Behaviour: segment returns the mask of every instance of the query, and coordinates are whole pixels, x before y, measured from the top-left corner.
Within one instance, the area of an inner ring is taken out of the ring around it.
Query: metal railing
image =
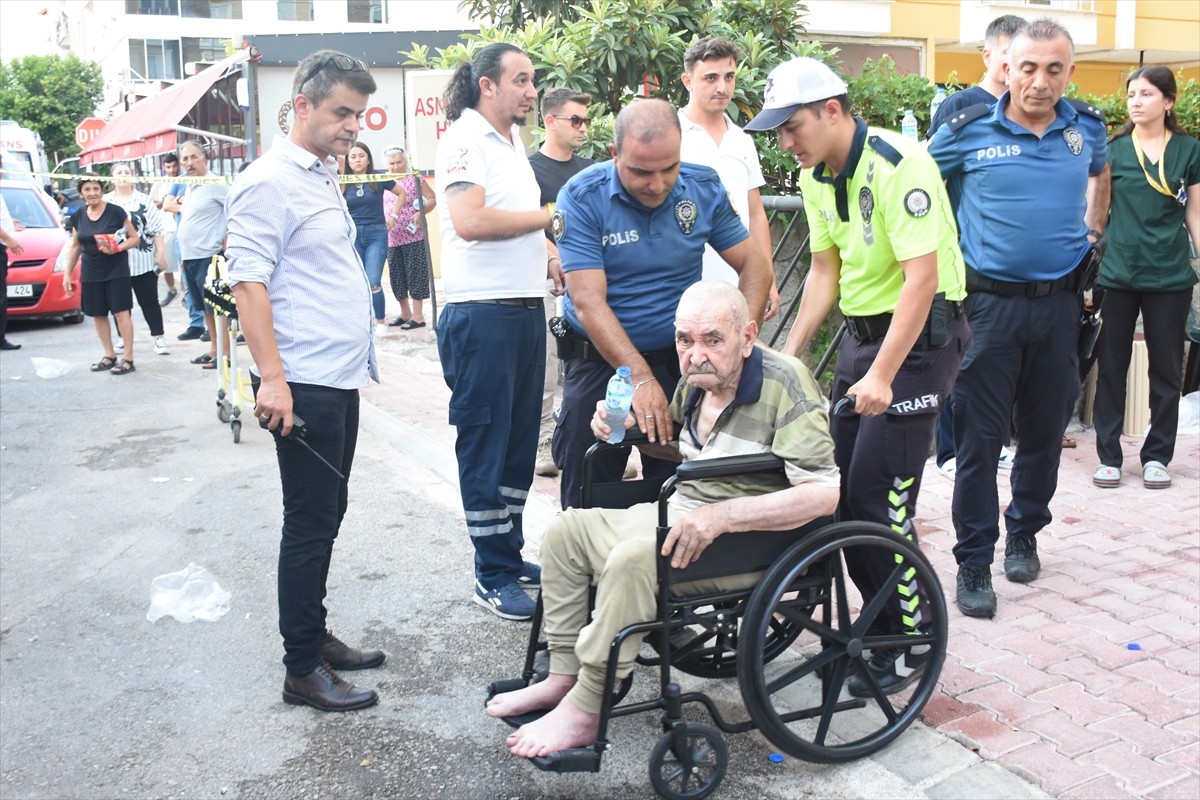
[[[798,196],[763,196],[762,201],[767,213],[773,241],[772,253],[776,271],[776,280],[780,295],[781,309],[776,317],[764,324],[761,337],[769,346],[776,348],[784,343],[796,317],[811,262],[811,253],[809,231],[803,211],[803,199]],[[835,356],[846,333],[845,321],[841,321],[827,348],[812,371],[818,382]]]

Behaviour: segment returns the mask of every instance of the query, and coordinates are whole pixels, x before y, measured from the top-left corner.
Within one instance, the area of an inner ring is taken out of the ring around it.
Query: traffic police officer
[[[564,391],[553,443],[554,458],[562,470],[560,494],[563,508],[581,506],[582,456],[596,440],[589,424],[616,366],[629,365],[636,388],[631,412],[651,442],[674,438],[668,400],[680,377],[674,342],[673,311],[686,288],[701,278],[703,249],[707,242],[739,273],[739,285],[755,320],[761,322],[772,275],[765,253],[751,243],[715,170],[680,162],[681,129],[675,110],[663,100],[638,100],[621,111],[614,127],[613,161],[594,165],[574,176],[560,191],[552,224],[566,281],[565,326],[558,326],[559,352],[564,364]],[[604,482],[621,480],[627,454],[616,450],[595,462],[593,478]],[[673,472],[675,465],[642,454],[643,476],[663,480]]]
[[[797,156],[802,167],[801,188],[811,235],[812,263],[796,320],[783,350],[794,357],[803,352],[838,298],[850,332],[837,362],[832,400],[853,397],[856,414],[839,417],[833,424],[836,461],[841,472],[840,518],[881,522],[909,540],[916,539],[912,519],[939,406],[948,393],[971,334],[959,304],[965,294],[962,258],[956,242],[952,212],[938,168],[919,145],[889,131],[869,127],[851,113],[846,84],[825,64],[810,58],[796,58],[774,69],[768,79],[763,111],[745,127],[749,130],[779,129],[780,145]],[[902,569],[894,579],[895,561],[855,558],[853,549],[846,552],[850,574],[866,597],[889,580],[897,580],[897,601],[882,610],[871,632],[916,632],[922,629],[922,588],[912,582],[912,569]],[[923,672],[927,651],[881,648],[873,652],[868,671],[885,693],[899,691]],[[860,676],[854,676],[847,685],[855,696],[871,696],[872,690]]]
[[[1105,126],[1099,111],[1061,97],[1074,70],[1072,41],[1067,31],[1051,19],[1042,17],[1018,32],[1010,44],[1007,71],[1009,89],[994,106],[975,106],[959,113],[936,133],[928,150],[961,198],[957,213],[970,295],[965,303],[975,342],[964,358],[953,398],[957,463],[953,507],[958,568],[956,599],[964,615],[992,617],[997,606],[989,572],[998,538],[997,459],[1013,419],[1016,431],[1016,459],[1011,475],[1012,499],[1004,514],[1007,531],[1005,573],[1009,581],[1031,582],[1040,570],[1035,535],[1052,520],[1048,505],[1055,492],[1064,433],[1080,391],[1077,350],[1082,306],[1081,294],[1090,281],[1091,240],[1099,238],[1108,207]]]

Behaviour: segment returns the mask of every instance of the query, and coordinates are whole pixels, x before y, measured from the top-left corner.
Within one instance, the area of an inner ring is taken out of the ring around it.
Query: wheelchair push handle
[[[857,400],[855,395],[846,394],[833,406],[830,412],[830,417],[847,416],[854,414]]]

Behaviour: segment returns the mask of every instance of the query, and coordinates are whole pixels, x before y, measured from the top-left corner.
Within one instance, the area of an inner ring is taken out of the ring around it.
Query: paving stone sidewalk
[[[1090,482],[1097,463],[1091,431],[1071,431],[1079,446],[1065,451],[1050,525],[1038,538],[1043,572],[1034,584],[1008,583],[1002,572],[1003,540],[993,573],[1000,606],[994,621],[963,617],[953,604],[955,572],[950,504],[954,484],[929,463],[924,476],[917,522],[923,548],[940,575],[950,611],[950,640],[939,691],[922,715],[930,730],[905,736],[875,759],[898,774],[917,769],[911,780],[928,798],[1030,796],[1016,775],[1054,796],[1065,798],[1200,798],[1200,436],[1180,436],[1171,470],[1175,485],[1159,492],[1142,488],[1135,437],[1125,437],[1126,473],[1119,489],[1098,489]],[[453,432],[446,422],[447,391],[442,381],[431,329],[386,334],[379,339],[387,384],[367,389],[364,399],[446,446],[430,456],[444,473],[453,473]],[[962,760],[942,737],[926,738],[935,731],[978,753],[982,760]],[[557,479],[537,478],[533,488],[557,504]],[[1000,473],[1001,508],[1007,500],[1007,473]]]

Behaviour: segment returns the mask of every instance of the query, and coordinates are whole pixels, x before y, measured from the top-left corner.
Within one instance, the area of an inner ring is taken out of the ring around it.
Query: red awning
[[[160,154],[175,149],[178,136],[174,128],[188,115],[214,84],[247,59],[244,52],[239,52],[158,94],[140,101],[128,110],[113,119],[80,155],[80,165],[106,163]]]

